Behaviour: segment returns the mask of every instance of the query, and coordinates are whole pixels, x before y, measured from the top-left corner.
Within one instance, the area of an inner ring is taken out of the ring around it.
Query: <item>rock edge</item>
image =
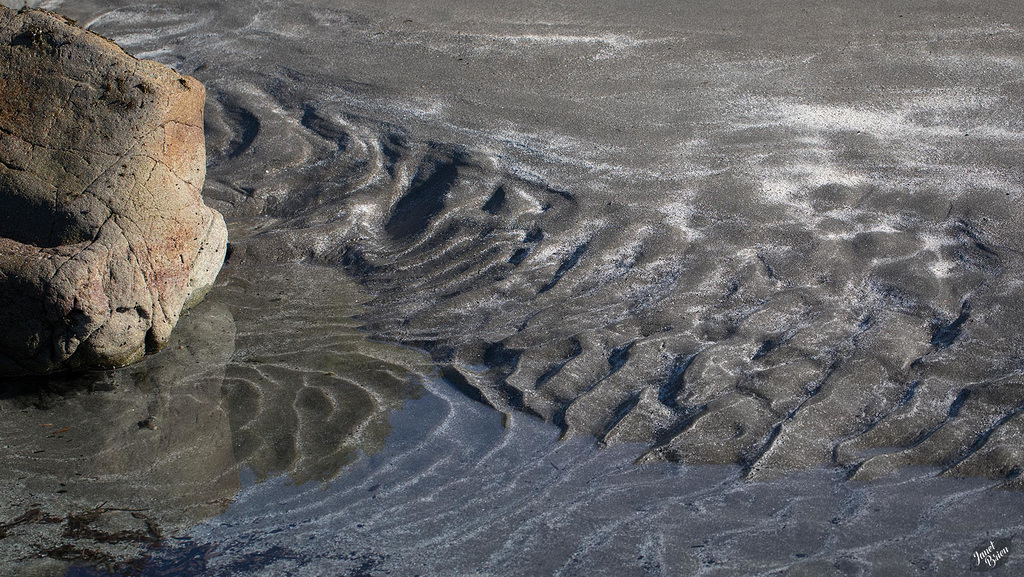
[[[222,215],[203,204],[200,194],[205,177],[204,88],[199,82],[152,61],[136,60],[109,40],[81,28],[60,15],[32,8],[15,11],[0,6],[0,187],[0,374],[42,373],[83,366],[114,367],[128,364],[165,345],[183,309],[198,302],[214,282],[226,255],[227,231]]]

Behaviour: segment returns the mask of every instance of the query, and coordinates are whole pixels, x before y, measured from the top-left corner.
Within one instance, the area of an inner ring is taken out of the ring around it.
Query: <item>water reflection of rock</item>
[[[240,488],[240,468],[249,468],[260,478],[284,472],[296,482],[329,480],[360,453],[377,452],[389,433],[388,415],[418,390],[408,371],[423,363],[413,352],[364,340],[351,319],[359,290],[329,270],[296,266],[271,270],[244,271],[225,269],[218,289],[182,320],[167,350],[121,371],[8,379],[0,396],[0,437],[5,450],[0,455],[0,558],[44,572],[65,561],[109,562],[130,559],[161,539],[222,511]],[[50,559],[34,559],[42,552]]]
[[[362,295],[356,285],[330,268],[290,266],[259,269],[227,269],[227,283],[210,300],[229,303],[238,327],[235,357],[226,372],[223,394],[229,415],[235,457],[240,465],[251,468],[259,480],[278,473],[288,473],[297,483],[329,480],[361,452],[370,454],[380,449],[390,430],[388,420],[391,410],[401,408],[404,399],[417,396],[419,388],[410,377],[410,371],[427,370],[427,358],[408,349],[368,341],[351,318]]]
[[[228,411],[221,394],[224,372],[234,350],[235,323],[227,306],[207,301],[185,316],[166,351],[126,370],[8,380],[0,404],[0,432],[5,450],[0,457],[0,474],[3,478],[2,519],[6,521],[28,515],[30,520],[7,529],[8,536],[0,541],[1,556],[9,560],[28,559],[42,552],[63,560],[93,559],[97,560],[122,559],[166,534],[221,512],[239,488],[239,476],[231,449]]]

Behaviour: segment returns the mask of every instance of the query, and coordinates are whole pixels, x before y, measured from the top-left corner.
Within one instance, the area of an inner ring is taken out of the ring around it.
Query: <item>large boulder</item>
[[[213,283],[226,255],[227,231],[221,215],[203,204],[200,193],[205,176],[203,117],[205,89],[198,81],[150,61],[136,60],[110,41],[78,27],[62,16],[39,10],[12,11],[0,5],[0,374],[37,373],[81,366],[122,366],[164,346],[183,309],[198,301]]]

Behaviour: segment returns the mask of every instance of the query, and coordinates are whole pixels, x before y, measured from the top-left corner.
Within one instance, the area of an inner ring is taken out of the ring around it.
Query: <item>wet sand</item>
[[[11,379],[0,400],[4,452],[0,457],[5,482],[0,489],[0,557],[25,574],[50,574],[69,564],[126,565],[190,530],[195,524],[224,512],[242,488],[242,474],[255,481],[281,477],[296,485],[315,486],[328,482],[361,456],[379,453],[390,433],[389,418],[408,399],[423,395],[416,371],[428,371],[428,361],[420,352],[368,341],[351,319],[364,296],[354,284],[331,270],[290,266],[236,269],[229,266],[222,271],[216,291],[184,317],[167,349],[137,364],[117,371]],[[316,325],[319,331],[297,333],[292,330]]]
[[[143,58],[154,58],[207,85],[208,202],[227,217],[233,242],[227,277],[208,299],[231,310],[236,337],[219,328],[227,369],[180,378],[181,387],[223,378],[193,410],[210,457],[213,500],[245,486],[229,509],[190,535],[211,571],[273,572],[272,563],[311,574],[328,567],[451,574],[482,567],[494,575],[529,569],[502,547],[521,548],[543,572],[680,574],[727,571],[865,574],[887,571],[959,574],[979,541],[1018,532],[1022,466],[1021,293],[1021,17],[1010,3],[918,2],[850,4],[775,2],[756,9],[734,2],[680,6],[609,1],[560,4],[249,2],[221,6],[185,0],[144,6],[117,1],[47,2]],[[508,509],[491,501],[483,462],[502,457],[496,480],[547,469],[542,456],[562,452],[594,467],[557,490],[533,478],[512,483]],[[383,399],[375,395],[378,377],[349,377],[331,339],[356,325],[387,351]],[[351,280],[369,299],[363,309],[330,305],[350,298],[337,292],[314,302],[316,291],[336,286],[330,275]],[[113,388],[127,413],[172,393],[166,384],[140,397],[131,379]],[[420,431],[419,468],[400,469],[409,441],[383,424],[388,417]],[[380,519],[420,526],[438,516],[468,530],[406,534]],[[318,440],[305,444],[301,414],[326,411]],[[429,477],[446,466],[447,447],[465,447],[466,462],[444,479]],[[323,481],[330,498],[288,514]],[[436,427],[419,429],[401,420],[409,408]],[[437,561],[422,551],[440,541],[456,543]],[[368,497],[358,488],[392,483],[403,489]],[[289,307],[257,295],[262,289],[300,300]],[[426,396],[392,416],[418,382]],[[307,547],[279,541],[278,532],[313,538]],[[180,560],[198,549],[171,549],[162,559]],[[572,547],[531,536],[548,529]],[[246,518],[252,537],[223,524]],[[453,514],[418,507],[438,498]],[[10,458],[27,460],[24,439]],[[278,475],[299,484],[289,494]],[[534,511],[538,498],[553,517]]]

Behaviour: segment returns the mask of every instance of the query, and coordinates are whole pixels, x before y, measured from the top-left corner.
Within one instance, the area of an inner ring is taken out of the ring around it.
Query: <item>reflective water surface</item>
[[[207,86],[206,131],[209,166],[204,198],[228,219],[233,250],[215,290],[184,318],[167,350],[123,371],[7,382],[1,400],[0,557],[20,573],[92,573],[318,575],[963,574],[978,543],[1018,534],[1022,517],[1024,359],[1020,352],[1024,114],[1020,100],[1024,15],[1012,2],[775,2],[753,11],[746,2],[387,2],[323,0],[167,1],[51,0],[31,3],[62,11],[135,53],[194,76]],[[1002,572],[1021,568],[1014,551]]]
[[[215,292],[183,318],[168,349],[120,371],[18,379],[8,383],[0,403],[5,450],[2,455],[4,519],[10,519],[0,546],[7,559],[29,560],[40,554],[61,560],[112,563],[127,561],[207,518],[224,512],[242,487],[242,470],[255,481],[282,476],[297,485],[319,485],[331,481],[346,465],[381,450],[389,434],[391,413],[422,394],[418,370],[427,370],[427,358],[411,350],[369,341],[351,319],[365,295],[346,277],[319,267],[286,266],[257,268],[227,266]]]

